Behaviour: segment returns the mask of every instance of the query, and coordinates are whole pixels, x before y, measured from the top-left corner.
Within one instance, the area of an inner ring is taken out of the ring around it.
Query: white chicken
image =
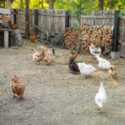
[[[102,108],[107,101],[107,97],[108,99],[106,92],[104,88],[103,83],[100,83],[100,87],[98,93],[96,93],[95,100],[95,102],[99,108]]]
[[[94,56],[99,55],[100,57],[101,53],[101,48],[98,47],[97,49],[93,43],[91,43],[90,47],[89,45],[89,50],[92,55]]]
[[[111,63],[107,60],[97,55],[96,56],[97,61],[98,59],[99,64],[98,65],[100,69],[106,70],[110,69],[111,65]]]
[[[87,77],[91,74],[96,71],[96,68],[89,64],[83,63],[78,63],[78,66],[81,74],[85,74],[86,78]]]

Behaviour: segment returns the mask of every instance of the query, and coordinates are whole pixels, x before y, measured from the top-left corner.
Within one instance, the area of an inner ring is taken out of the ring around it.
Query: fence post
[[[35,33],[38,33],[38,27],[37,29],[38,25],[38,15],[39,17],[38,13],[38,9],[35,9]]]
[[[115,19],[114,23],[113,36],[113,46],[112,50],[115,52],[119,51],[118,50],[119,42],[118,43],[119,37],[119,27],[120,19],[118,15],[119,15],[119,11],[115,11]]]
[[[65,14],[65,28],[71,27],[70,26],[70,16],[69,11],[66,11]]]
[[[13,12],[14,12],[14,14],[13,19],[15,20],[13,20],[15,25],[17,22],[17,10],[15,8]]]
[[[26,37],[29,37],[30,26],[29,22],[30,23],[29,19],[30,21],[29,17],[30,19],[29,12],[29,0],[26,0],[25,2],[26,6],[25,11],[25,18],[26,26],[25,33]]]
[[[114,23],[113,33],[113,37],[112,42],[113,40],[112,47],[111,58],[114,59],[120,57],[119,50],[119,28],[120,20],[119,15],[119,11],[115,11],[115,16],[114,14],[115,18]]]

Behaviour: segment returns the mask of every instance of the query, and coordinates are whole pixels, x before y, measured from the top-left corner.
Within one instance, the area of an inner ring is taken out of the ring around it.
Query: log
[[[84,24],[80,29],[80,31],[79,32],[74,30],[73,28],[68,28],[65,30],[64,37],[64,44],[66,48],[70,49],[74,49],[84,53],[89,53],[89,46],[90,44],[88,43],[92,42],[97,46],[101,48],[101,47],[105,48],[105,52],[106,51],[108,47],[108,51],[111,51],[112,41],[112,33],[113,35],[112,31],[111,26],[92,26]]]

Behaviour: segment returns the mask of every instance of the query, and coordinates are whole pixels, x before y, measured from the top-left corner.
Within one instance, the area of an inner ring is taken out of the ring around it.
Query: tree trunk
[[[12,1],[8,0],[6,2],[6,8],[10,10],[11,10],[11,2]]]
[[[20,0],[20,9],[24,8],[23,7],[23,3],[22,0]]]
[[[26,4],[25,2],[26,6],[25,13],[26,27],[26,36],[29,36],[29,25],[30,27],[29,22],[29,0],[26,0]]]
[[[54,9],[54,0],[49,0],[49,9]]]
[[[98,0],[98,2],[99,10],[103,10],[104,4],[104,0]]]

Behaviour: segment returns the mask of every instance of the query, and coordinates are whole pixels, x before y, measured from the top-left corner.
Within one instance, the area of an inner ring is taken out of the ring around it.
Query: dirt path
[[[51,66],[46,66],[43,62],[40,66],[33,63],[30,53],[32,46],[27,47],[23,47],[18,49],[0,49],[0,125],[125,125],[125,64],[125,60],[123,59],[112,61],[112,63],[118,66],[119,78],[118,85],[116,86],[114,81],[111,81],[108,77],[107,72],[97,71],[93,76],[93,78],[87,79],[80,75],[74,75],[70,73],[67,65],[63,65],[64,60],[68,58],[69,51],[65,50],[57,49],[56,50],[57,55],[55,64]],[[12,98],[12,93],[9,87],[10,82],[10,78],[13,73],[16,73],[20,75],[24,81],[26,85],[25,100],[22,102]],[[104,109],[103,113],[100,113],[95,104],[94,99],[95,94],[99,88],[99,84],[102,80],[108,95],[108,101]],[[97,63],[91,56],[87,55],[80,55],[77,60],[87,62],[92,64],[97,68]],[[40,48],[37,45],[36,48]]]

